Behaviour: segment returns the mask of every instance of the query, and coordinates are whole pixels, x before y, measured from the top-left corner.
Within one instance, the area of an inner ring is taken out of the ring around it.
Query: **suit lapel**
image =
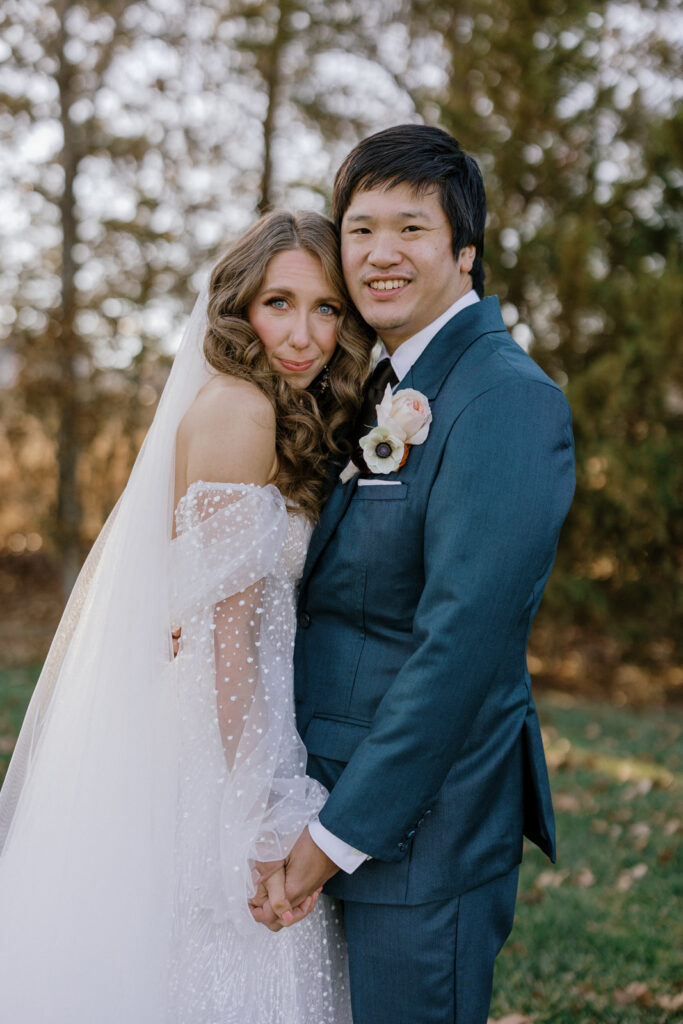
[[[304,568],[301,585],[304,586],[318,558],[326,546],[345,512],[357,486],[358,476],[344,484],[337,481],[332,492],[323,510],[319,521],[312,535]]]
[[[397,387],[396,391],[411,387],[421,392],[430,400],[435,399],[441,387],[467,349],[484,334],[506,331],[497,297],[489,297],[471,305],[455,315],[435,336]]]
[[[396,391],[412,388],[421,392],[431,400],[435,399],[443,383],[467,349],[483,334],[506,330],[501,315],[497,298],[491,297],[475,303],[453,317],[432,339],[425,350],[397,387]],[[346,511],[358,485],[358,475],[344,485],[337,481],[312,536],[300,586],[304,587],[318,559],[327,545]]]

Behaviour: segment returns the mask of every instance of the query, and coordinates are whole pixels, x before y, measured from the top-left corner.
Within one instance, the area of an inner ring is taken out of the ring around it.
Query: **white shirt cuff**
[[[315,817],[308,825],[310,836],[319,848],[342,870],[349,874],[353,873],[360,865],[371,857],[354,848],[330,832],[320,823],[319,818]]]

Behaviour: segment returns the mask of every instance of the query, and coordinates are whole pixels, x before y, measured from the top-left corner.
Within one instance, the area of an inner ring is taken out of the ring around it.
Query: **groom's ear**
[[[473,245],[469,245],[462,248],[459,253],[457,261],[461,272],[466,273],[470,273],[472,269],[475,260],[476,250]]]

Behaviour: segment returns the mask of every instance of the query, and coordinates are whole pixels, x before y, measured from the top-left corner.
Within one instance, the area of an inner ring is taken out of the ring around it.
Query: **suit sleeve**
[[[570,504],[574,486],[573,449],[570,412],[561,391],[540,381],[519,379],[501,384],[478,396],[464,409],[452,427],[428,501],[424,527],[425,583],[413,622],[416,647],[381,701],[370,731],[354,753],[320,814],[320,823],[338,837],[380,860],[402,860],[415,825],[434,801],[468,735],[506,649],[510,632],[524,615],[534,588],[551,567],[561,526]]]

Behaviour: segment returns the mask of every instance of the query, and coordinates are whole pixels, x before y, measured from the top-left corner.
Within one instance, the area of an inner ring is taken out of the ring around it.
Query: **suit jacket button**
[[[417,830],[413,829],[409,831],[407,835],[408,839],[409,839],[415,836]]]
[[[298,619],[299,626],[303,629],[309,628],[311,621],[311,617],[309,613],[305,610],[300,612]]]

